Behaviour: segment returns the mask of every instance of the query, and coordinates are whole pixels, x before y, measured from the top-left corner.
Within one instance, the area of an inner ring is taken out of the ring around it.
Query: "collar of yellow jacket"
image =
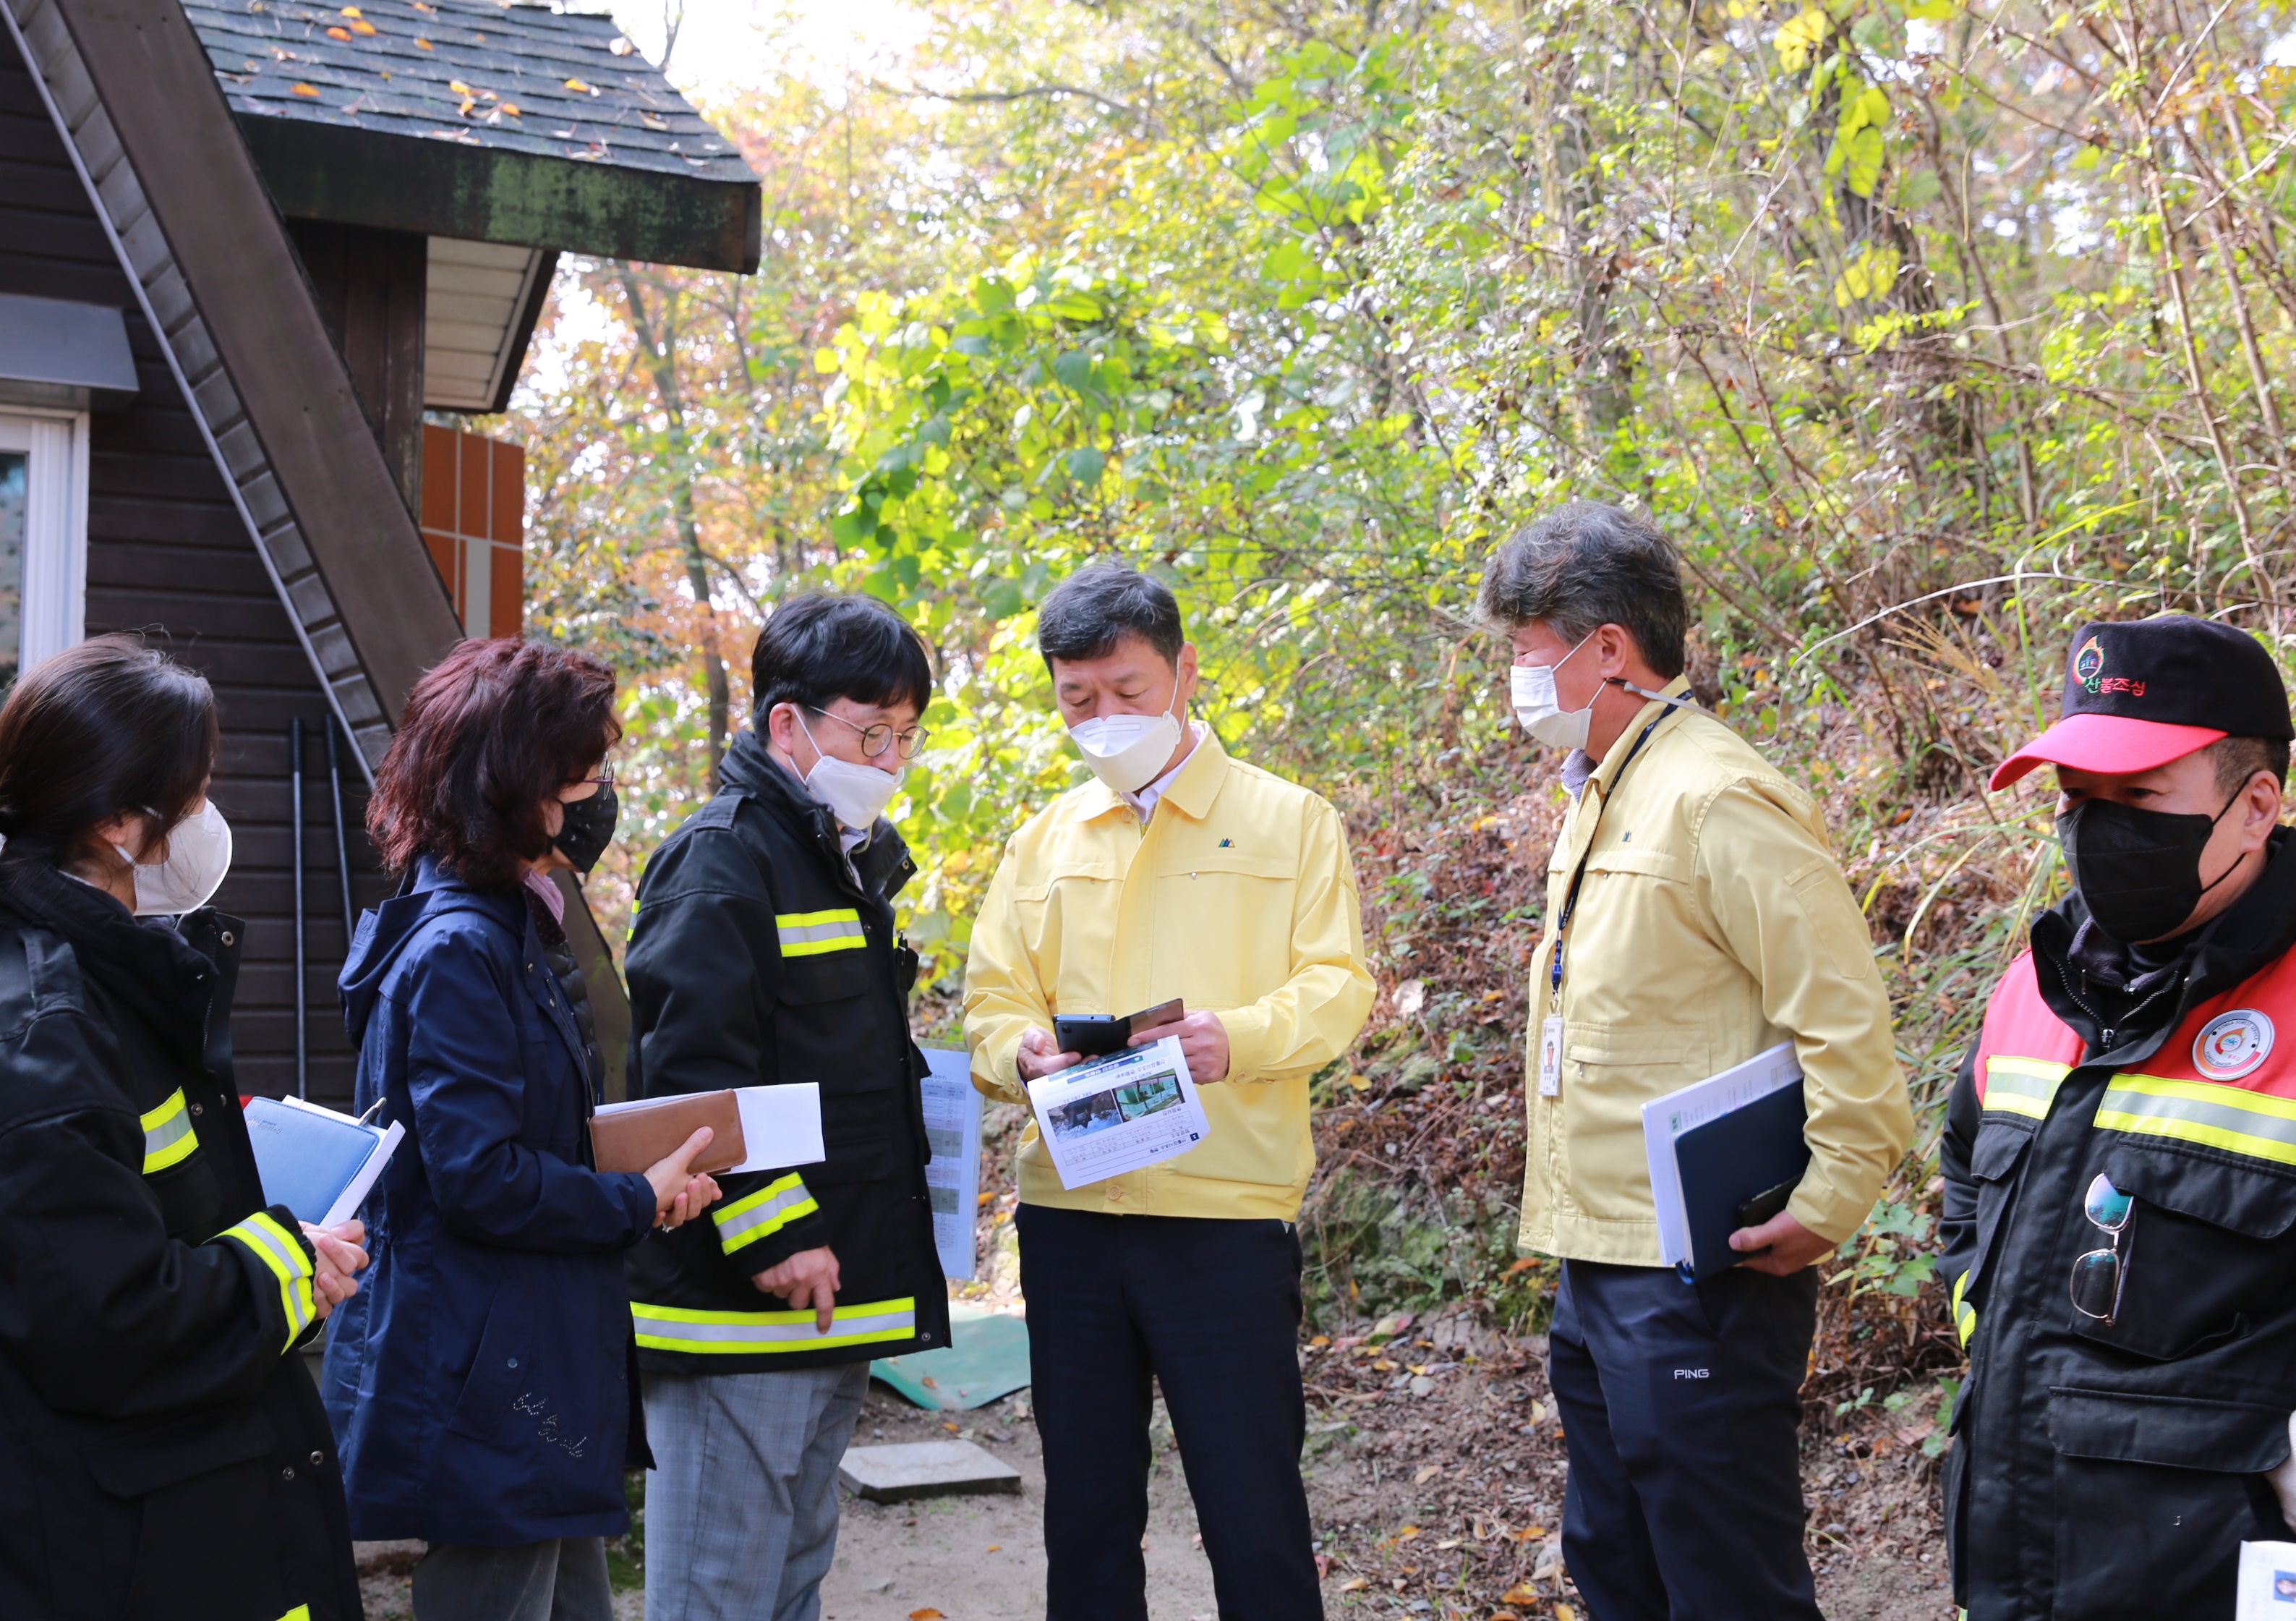
[[[1201,819],[1210,811],[1230,764],[1213,727],[1206,720],[1201,737],[1170,786],[1157,801],[1156,809],[1173,806],[1192,819]],[[1085,817],[1089,820],[1119,809],[1132,815],[1131,804],[1095,777],[1078,791],[1084,795]]]
[[[1587,784],[1606,800],[1634,745],[1634,739],[1644,728],[1672,709],[1680,709],[1654,700],[1646,701],[1618,736]],[[1691,685],[1686,675],[1678,675],[1660,689],[1662,696],[1670,698],[1689,694]]]

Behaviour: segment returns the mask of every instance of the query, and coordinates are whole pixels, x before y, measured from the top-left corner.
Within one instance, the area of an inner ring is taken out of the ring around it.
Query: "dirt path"
[[[1312,1402],[1305,1469],[1327,1573],[1324,1602],[1334,1620],[1587,1621],[1585,1609],[1558,1564],[1564,1452],[1533,1348],[1489,1341],[1455,1319],[1383,1345],[1308,1346],[1302,1356]],[[971,1413],[928,1414],[875,1385],[855,1438],[861,1444],[959,1437],[974,1441],[1021,1471],[1021,1493],[885,1505],[848,1499],[821,1612],[827,1621],[1037,1621],[1045,1613],[1041,1450],[1024,1393]],[[1949,1621],[1953,1614],[1934,1504],[1934,1469],[1912,1435],[1876,1412],[1805,1450],[1804,1482],[1821,1605],[1830,1621]],[[1217,1606],[1173,1438],[1158,1404],[1146,1557],[1151,1621],[1212,1621]],[[367,1582],[369,1621],[406,1617],[404,1552]],[[644,1621],[642,1593],[618,1593],[617,1621]]]

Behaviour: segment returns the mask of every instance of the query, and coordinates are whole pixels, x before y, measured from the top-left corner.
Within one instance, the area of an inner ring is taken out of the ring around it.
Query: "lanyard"
[[[1657,726],[1675,712],[1671,707],[1646,725],[1636,739],[1598,806],[1594,825],[1568,887],[1564,905],[1557,921],[1554,950],[1550,964],[1550,1006],[1558,1008],[1563,973],[1565,939],[1604,810],[1639,752]]]

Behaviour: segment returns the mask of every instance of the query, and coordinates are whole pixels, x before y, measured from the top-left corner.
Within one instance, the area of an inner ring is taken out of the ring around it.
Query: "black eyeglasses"
[[[2071,1301],[2077,1312],[2108,1327],[2116,1323],[2128,1270],[2121,1254],[2122,1238],[2133,1214],[2133,1198],[2114,1188],[2108,1176],[2101,1173],[2091,1181],[2083,1204],[2087,1220],[2111,1236],[2111,1247],[2085,1253],[2074,1262],[2070,1280]]]
[[[898,733],[888,723],[882,722],[863,727],[832,712],[808,705],[817,714],[842,724],[860,734],[862,752],[866,758],[880,758],[889,747],[898,744],[899,760],[913,761],[931,736],[928,729],[914,726]]]
[[[615,789],[617,780],[613,769],[610,766],[603,766],[599,775],[570,779],[569,786],[583,784],[590,784],[605,790]]]

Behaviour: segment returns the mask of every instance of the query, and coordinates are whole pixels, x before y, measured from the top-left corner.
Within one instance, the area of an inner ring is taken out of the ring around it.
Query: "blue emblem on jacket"
[[[340,980],[347,1027],[359,1051],[356,1105],[362,1112],[380,1098],[408,1133],[365,1207],[372,1262],[360,1291],[332,1318],[322,1390],[340,1450],[354,1537],[502,1545],[625,1531],[622,1470],[644,1457],[622,1255],[651,1230],[656,1202],[644,1176],[590,1171],[586,1127],[597,1082],[522,894],[473,891],[424,860],[408,890],[363,918]]]

